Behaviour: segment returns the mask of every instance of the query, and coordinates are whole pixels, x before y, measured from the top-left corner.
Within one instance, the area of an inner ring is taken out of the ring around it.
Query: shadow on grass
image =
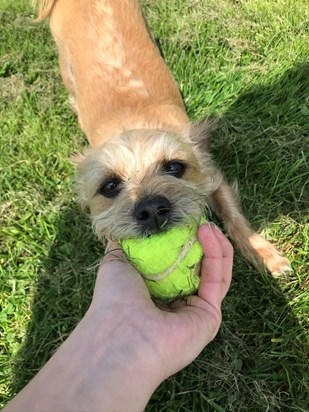
[[[231,288],[223,306],[223,325],[214,342],[208,346],[194,363],[161,385],[147,407],[148,411],[306,411],[309,388],[309,371],[307,338],[305,326],[308,307],[305,297],[305,281],[308,275],[306,271],[306,253],[301,244],[302,240],[309,244],[303,233],[308,216],[309,173],[307,161],[309,154],[309,64],[305,63],[294,67],[266,84],[258,85],[243,93],[220,119],[211,145],[214,157],[228,179],[238,179],[244,213],[258,231],[271,225],[274,232],[286,238],[279,246],[289,252],[296,273],[288,278],[275,279],[266,272],[258,272],[236,254]]]
[[[19,391],[47,361],[58,346],[62,343],[84,315],[90,303],[94,286],[96,270],[96,264],[103,253],[104,249],[102,245],[95,241],[88,218],[82,214],[76,204],[70,204],[59,216],[56,238],[50,249],[48,257],[42,260],[42,266],[37,281],[37,285],[32,307],[32,312],[25,339],[24,345],[17,355],[14,381],[13,386],[14,392]]]
[[[237,255],[234,267],[234,280],[223,307],[224,322],[215,341],[207,347],[194,363],[162,384],[154,394],[147,407],[147,411],[278,411],[306,411],[308,365],[305,350],[305,332],[301,322],[301,307],[291,303],[295,295],[301,296],[301,276],[278,280],[263,272],[258,272]],[[305,161],[306,137],[308,121],[305,90],[309,77],[309,65],[304,64],[294,68],[267,85],[257,86],[240,96],[220,120],[213,144],[214,156],[227,176],[239,180],[245,213],[256,229],[285,215],[292,215],[296,226],[301,225],[303,217],[307,212],[304,188],[308,174]],[[13,388],[14,392],[20,390],[25,384],[44,364],[83,316],[90,302],[95,278],[95,264],[102,254],[102,246],[93,239],[88,220],[79,214],[77,206],[71,205],[59,217],[57,237],[44,264],[44,270],[39,275],[36,295],[33,302],[32,313],[24,345],[17,357]],[[301,267],[301,259],[295,264]]]
[[[214,136],[212,149],[215,158],[225,174],[232,179],[237,178],[240,186],[241,199],[244,211],[250,219],[258,225],[264,220],[269,221],[275,220],[282,215],[287,215],[292,212],[307,214],[309,197],[308,183],[309,119],[309,62],[297,65],[280,76],[275,76],[269,83],[256,86],[243,93],[221,118]]]

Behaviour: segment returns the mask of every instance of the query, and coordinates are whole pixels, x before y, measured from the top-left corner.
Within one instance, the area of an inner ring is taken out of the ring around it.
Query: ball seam
[[[143,278],[150,281],[159,281],[165,278],[169,275],[175,270],[176,270],[179,264],[186,256],[193,245],[197,240],[197,236],[194,236],[185,244],[181,251],[181,252],[173,264],[166,270],[160,274],[155,276],[150,276],[143,273],[142,274]]]

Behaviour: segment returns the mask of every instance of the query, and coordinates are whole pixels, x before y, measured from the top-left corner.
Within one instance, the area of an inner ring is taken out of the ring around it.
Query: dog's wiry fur
[[[80,166],[80,175],[81,201],[90,205],[94,217],[93,222],[96,233],[110,237],[121,238],[140,236],[147,233],[132,220],[132,211],[136,202],[140,199],[158,195],[162,195],[172,200],[173,212],[166,228],[191,216],[198,221],[206,205],[205,193],[210,193],[214,191],[221,179],[221,175],[212,164],[208,155],[201,157],[199,152],[194,153],[192,145],[175,135],[161,131],[140,129],[127,132],[126,134],[116,137],[105,144],[103,149],[99,151],[90,151]],[[103,181],[114,174],[122,178],[123,187],[117,199],[109,199],[95,192]],[[178,179],[162,172],[162,166],[165,162],[178,158],[187,164],[187,169],[182,179]]]
[[[289,268],[289,262],[267,241],[252,231],[242,214],[232,189],[225,183],[220,172],[212,162],[209,152],[209,138],[212,118],[195,125],[189,122],[180,93],[172,76],[161,56],[146,27],[138,0],[46,0],[40,2],[39,18],[50,17],[50,27],[58,48],[62,78],[73,102],[80,124],[86,135],[91,147],[78,158],[80,198],[83,205],[89,206],[92,214],[94,230],[99,237],[122,238],[146,235],[152,231],[136,223],[133,211],[138,201],[162,195],[171,202],[171,213],[164,225],[165,229],[193,218],[198,220],[206,207],[210,207],[223,219],[228,233],[245,257],[257,264],[264,264],[272,273],[280,273]],[[119,184],[119,193],[112,197],[105,197],[100,190],[104,182],[116,177]],[[166,172],[164,165],[170,161],[176,161],[186,165],[185,171],[181,177],[176,177]]]

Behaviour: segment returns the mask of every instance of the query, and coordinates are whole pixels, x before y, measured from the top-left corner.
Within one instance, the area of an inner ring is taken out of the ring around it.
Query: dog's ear
[[[216,115],[211,115],[205,119],[195,122],[190,122],[186,128],[184,132],[185,134],[190,140],[199,152],[210,152],[212,130],[213,131],[216,125],[218,119]]]

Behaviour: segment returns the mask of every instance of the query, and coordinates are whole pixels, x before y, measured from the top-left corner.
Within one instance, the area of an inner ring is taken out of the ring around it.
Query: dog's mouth
[[[113,213],[104,212],[94,217],[93,222],[93,227],[95,232],[99,238],[121,239],[134,238],[146,238],[152,235],[166,232],[176,227],[183,226],[193,221],[199,222],[205,208],[202,202],[196,202],[189,196],[184,196],[175,200],[162,194],[139,198],[129,211],[123,204],[123,209],[112,210]]]
[[[162,223],[164,224],[158,224],[157,227],[149,228],[146,227],[141,229],[141,237],[149,237],[152,235],[161,233],[165,232],[169,230],[176,225],[172,222],[171,221],[167,219]]]
[[[155,195],[157,196],[145,197],[138,201],[134,208],[133,216],[139,228],[143,234],[147,236],[151,234],[158,233],[165,231],[170,227],[172,219],[173,211],[173,205],[167,197],[159,195]]]
[[[159,195],[160,196],[154,196],[141,199],[135,206],[133,212],[133,218],[135,222],[135,228],[137,233],[137,237],[148,237],[155,234],[159,234],[170,230],[175,227],[185,225],[188,221],[195,220],[199,221],[202,213],[201,208],[197,208],[194,214],[192,208],[190,211],[183,208],[179,208],[178,204],[173,204],[167,197]]]
[[[164,220],[162,224],[159,224],[155,227],[149,228],[151,227],[139,227],[139,235],[136,237],[142,237],[144,238],[149,237],[153,235],[162,233],[166,232],[175,227],[184,225],[186,221],[186,219],[178,217],[171,215],[172,216],[168,219]]]

